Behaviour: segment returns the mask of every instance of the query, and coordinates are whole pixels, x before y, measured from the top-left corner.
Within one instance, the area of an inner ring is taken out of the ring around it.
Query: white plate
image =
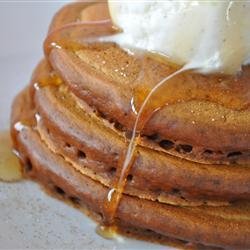
[[[37,184],[26,181],[24,182],[12,184],[0,183],[0,248],[3,249],[111,249],[171,249],[169,248],[143,242],[121,238],[118,240],[106,240],[98,236],[95,232],[96,225],[89,219],[79,211],[57,200],[50,197],[43,192],[41,190]],[[10,106],[13,99],[17,92],[27,84],[31,75],[33,69],[42,56],[42,43],[45,37],[47,28],[52,17],[58,8],[65,3],[59,2],[13,2],[0,2],[0,80],[0,130],[8,129],[9,121]]]

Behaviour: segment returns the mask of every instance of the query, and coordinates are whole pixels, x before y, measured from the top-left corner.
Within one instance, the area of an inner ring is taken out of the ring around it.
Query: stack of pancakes
[[[121,168],[131,135],[139,107],[147,94],[162,78],[177,70],[178,66],[148,54],[135,55],[127,52],[115,44],[99,42],[94,38],[116,33],[108,17],[106,4],[76,3],[65,7],[57,13],[52,22],[45,44],[45,57],[34,71],[30,85],[17,96],[13,104],[12,117],[12,135],[15,149],[19,151],[25,175],[34,179],[59,196],[69,199],[79,206],[86,208],[101,222],[107,211],[105,205],[109,191],[115,184],[121,173]],[[156,108],[141,130],[133,164],[126,178],[126,185],[116,211],[114,221],[121,231],[131,232],[160,239],[170,238],[183,243],[222,248],[250,248],[250,80],[250,67],[245,67],[239,76],[212,75],[204,75],[192,72],[187,72],[177,76],[164,87],[164,101],[158,93],[150,104]]]

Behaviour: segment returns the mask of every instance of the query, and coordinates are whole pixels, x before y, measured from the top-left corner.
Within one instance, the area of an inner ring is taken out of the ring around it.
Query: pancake
[[[229,164],[233,161],[243,165],[249,161],[249,105],[250,67],[245,67],[241,75],[236,77],[220,75],[204,75],[187,72],[167,83],[164,93],[163,102],[168,102],[169,105],[164,105],[161,109],[157,110],[145,125],[141,134],[150,138],[162,148],[172,154],[199,162]],[[46,54],[53,68],[65,82],[74,94],[96,108],[107,119],[116,122],[122,130],[131,131],[134,124],[136,115],[131,104],[132,99],[139,106],[147,93],[163,78],[176,70],[177,66],[160,60],[147,54],[142,57],[134,57],[115,45],[110,43],[88,46],[77,46],[78,40],[84,40],[78,38],[80,31],[73,33],[74,29],[66,25],[57,32],[53,31],[45,41],[45,48]],[[98,24],[86,25],[83,36],[92,36],[91,30],[95,29],[103,36],[110,33],[110,23]],[[61,48],[51,47],[51,43],[56,44],[62,44]],[[64,44],[69,34],[72,43]],[[64,13],[59,12],[56,16],[62,20]],[[75,12],[76,19],[82,12],[79,10],[78,16]]]
[[[51,191],[71,200],[96,214],[100,222],[110,216],[110,210],[106,206],[109,193],[117,184],[117,180],[122,176],[124,156],[129,143],[138,108],[149,91],[165,76],[175,71],[179,67],[149,54],[132,55],[112,43],[96,42],[97,37],[113,34],[118,31],[112,28],[109,20],[95,21],[109,17],[105,11],[101,16],[92,16],[96,7],[88,3],[76,3],[67,6],[57,13],[52,22],[49,33],[44,45],[46,58],[40,62],[33,74],[30,85],[18,95],[13,104],[11,119],[12,136],[15,149],[19,152],[25,176],[34,179]],[[240,75],[234,77],[222,75],[203,75],[191,72],[187,72],[171,80],[166,87],[162,101],[157,93],[145,115],[147,121],[139,132],[141,136],[129,172],[125,177],[125,185],[114,211],[113,223],[121,230],[132,228],[145,235],[174,239],[178,242],[187,242],[210,247],[246,249],[250,247],[250,182],[249,139],[250,135],[249,116],[250,67],[245,67]],[[105,3],[100,3],[97,8],[106,8]]]
[[[116,219],[135,227],[151,230],[160,234],[190,242],[197,243],[201,242],[206,245],[229,248],[247,248],[250,244],[249,240],[250,226],[250,206],[249,202],[236,202],[228,206],[213,207],[204,205],[195,207],[183,206],[176,206],[148,200],[129,195],[124,195],[121,201],[116,215]],[[109,190],[98,181],[94,180],[75,170],[73,166],[60,155],[52,152],[42,140],[36,129],[26,125],[16,134],[16,146],[18,147],[24,167],[24,174],[40,182],[48,188],[53,189],[53,191],[69,197],[76,202],[85,204],[90,209],[96,213],[102,214],[105,211],[103,207],[104,201]],[[15,101],[13,108],[17,107],[21,104],[25,109],[27,113],[31,112],[27,104],[27,99],[25,99],[25,91]],[[23,117],[14,117],[19,120],[24,120]]]
[[[113,124],[109,123],[104,119],[97,116],[95,112],[84,102],[69,92],[66,86],[63,84],[58,87],[52,86],[41,88],[35,92],[34,99],[36,112],[40,117],[37,126],[42,138],[55,153],[65,156],[78,170],[83,171],[82,165],[96,173],[97,178],[105,184],[114,182],[115,173],[120,172],[119,157],[126,148],[127,144],[125,135],[115,128]],[[206,202],[213,201],[232,201],[240,199],[249,199],[250,195],[249,184],[250,179],[248,166],[235,165],[221,165],[199,164],[190,161],[186,161],[158,151],[152,145],[148,146],[145,141],[138,149],[138,156],[131,170],[129,186],[132,185],[140,190],[140,195],[146,191],[161,200],[168,194],[175,199],[179,198],[181,204],[185,203],[185,198],[191,201],[197,199],[202,199]],[[48,68],[44,60],[38,67],[37,72],[41,72],[44,68]],[[95,161],[96,167],[92,166]],[[189,182],[192,177],[192,183]]]

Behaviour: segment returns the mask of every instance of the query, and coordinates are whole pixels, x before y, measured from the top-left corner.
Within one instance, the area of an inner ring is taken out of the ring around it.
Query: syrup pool
[[[12,149],[12,144],[9,131],[2,131],[4,132],[0,132],[0,181],[9,182],[13,182],[18,181],[22,179],[22,175],[21,166],[19,162],[18,158],[14,153]]]

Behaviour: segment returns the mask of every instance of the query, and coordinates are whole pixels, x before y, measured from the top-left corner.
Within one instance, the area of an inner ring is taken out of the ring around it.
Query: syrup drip
[[[131,169],[136,158],[136,148],[139,142],[140,138],[140,133],[143,129],[145,125],[155,111],[157,111],[160,107],[155,106],[151,105],[151,101],[154,100],[154,95],[160,92],[162,86],[166,86],[169,80],[182,73],[185,71],[192,69],[187,65],[176,71],[170,75],[161,80],[151,91],[146,97],[138,112],[135,123],[133,129],[131,138],[125,155],[125,159],[122,162],[122,166],[121,171],[119,174],[118,181],[116,181],[114,186],[109,192],[107,198],[105,202],[105,217],[104,224],[113,226],[114,222],[115,216],[117,210],[125,188],[126,184],[127,177]],[[107,231],[107,226],[103,228]]]
[[[9,131],[3,131],[5,132],[0,132],[0,180],[6,182],[13,182],[18,181],[22,179],[22,175],[21,166],[18,159],[15,155],[11,148],[12,148],[10,135]]]
[[[51,68],[49,64],[44,61],[41,61],[37,69],[34,73],[32,77],[31,82],[33,83],[34,89],[39,90],[39,88],[49,86],[60,86],[63,82],[59,75],[57,75],[55,71]]]
[[[186,71],[193,69],[189,64],[179,69],[172,66],[166,77],[161,76],[160,82],[158,76],[150,82],[142,82],[148,84],[138,84],[131,100],[131,110],[136,116],[131,139],[126,152],[120,159],[120,172],[116,177],[113,187],[109,192],[104,203],[104,224],[97,228],[97,233],[106,238],[114,238],[116,228],[114,219],[126,184],[126,180],[132,166],[136,157],[136,148],[140,139],[140,134],[147,122],[154,113],[165,105],[192,100],[210,101],[233,109],[240,110],[247,109],[250,105],[250,97],[249,88],[246,83],[250,84],[249,80],[250,72],[249,68],[242,76],[223,76],[219,75],[205,76],[192,73],[185,75]],[[77,22],[68,24],[51,32],[45,41],[44,46],[45,53],[48,58],[52,49],[67,49],[74,51],[84,48],[90,45],[98,44],[98,39],[117,33],[119,30],[113,27],[110,20],[92,21],[93,22]],[[142,75],[146,73],[154,76],[154,68],[149,73],[143,67],[143,59],[139,58],[142,63]],[[53,76],[50,82],[51,78],[45,79],[43,86],[54,84]],[[152,56],[159,61],[159,56],[145,54],[144,59]],[[167,62],[166,57],[164,60],[160,59],[161,62]],[[144,77],[137,81],[142,81]],[[103,46],[108,43],[102,43]]]
[[[123,194],[124,189],[125,189],[127,177],[133,164],[136,159],[136,154],[134,149],[132,148],[137,145],[139,138],[134,136],[131,140],[129,144],[127,154],[120,158],[119,166],[120,164],[121,168],[121,172],[117,175],[113,185],[113,188],[109,191],[106,199],[104,203],[104,225],[109,226],[113,227],[115,222],[114,220],[116,212]]]
[[[98,225],[96,228],[96,233],[101,236],[101,237],[110,240],[108,239],[113,239],[117,237],[117,227],[114,225],[104,226],[106,225]]]

